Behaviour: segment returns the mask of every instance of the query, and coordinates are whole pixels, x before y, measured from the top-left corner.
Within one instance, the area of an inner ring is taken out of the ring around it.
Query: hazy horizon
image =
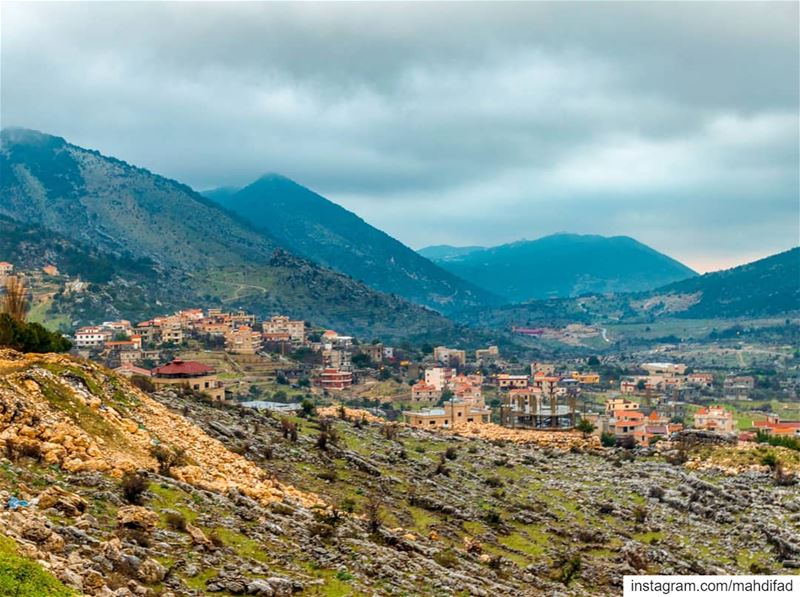
[[[562,232],[630,236],[700,272],[729,268],[798,246],[800,212],[800,74],[800,29],[797,3],[407,3],[6,3],[2,3],[1,125],[32,128],[124,160],[202,190],[223,186],[244,186],[265,172],[278,172],[336,202],[412,248],[440,244],[492,246]]]

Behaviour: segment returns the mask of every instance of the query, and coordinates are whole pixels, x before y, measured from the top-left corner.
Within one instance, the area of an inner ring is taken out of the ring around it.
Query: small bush
[[[156,391],[156,387],[154,383],[148,378],[144,376],[140,375],[133,375],[130,380],[132,385],[145,392],[151,393]],[[188,407],[184,407],[187,412],[188,415]]]
[[[496,488],[501,487],[504,483],[500,477],[496,476],[493,476],[486,479],[485,482],[489,487]]]
[[[317,476],[321,479],[330,482],[334,482],[338,479],[338,475],[336,469],[332,467],[331,468],[327,468],[319,472]]]
[[[151,447],[150,454],[155,458],[158,463],[160,475],[169,476],[172,468],[185,465],[187,462],[185,449],[181,448],[172,448],[162,444],[158,444]]]
[[[144,477],[132,471],[127,471],[122,478],[120,484],[124,500],[128,503],[134,505],[141,505],[144,501],[143,496],[148,487],[148,482]]]
[[[224,548],[226,545],[223,539],[219,533],[218,529],[214,529],[207,535],[212,544],[217,548]]]
[[[605,447],[614,447],[617,445],[617,441],[616,436],[612,433],[606,433],[608,432],[602,434],[600,439],[601,441],[601,445]]]
[[[166,523],[171,529],[182,532],[185,532],[187,528],[187,520],[181,513],[171,511],[166,513],[165,518]]]
[[[447,459],[452,461],[456,460],[457,456],[457,450],[455,447],[451,446],[446,449],[444,454]]]
[[[643,524],[647,521],[648,512],[645,506],[638,505],[633,508],[632,513],[634,520],[638,524]]]
[[[449,547],[436,553],[433,557],[434,561],[441,566],[445,568],[451,568],[457,565],[457,556],[454,549],[451,547]]]
[[[484,515],[484,520],[489,524],[496,525],[502,523],[502,518],[500,513],[493,509],[489,509]]]

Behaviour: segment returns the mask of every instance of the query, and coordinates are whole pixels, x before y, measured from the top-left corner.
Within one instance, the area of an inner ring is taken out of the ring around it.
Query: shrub
[[[170,511],[165,514],[165,520],[168,526],[174,530],[178,531],[185,532],[187,527],[187,521],[185,517],[179,512]]]
[[[282,435],[284,439],[290,439],[290,441],[296,442],[298,438],[297,424],[284,417],[281,420],[281,429]]]
[[[157,460],[159,468],[159,475],[169,476],[173,467],[186,465],[185,449],[181,448],[172,448],[162,444],[158,444],[151,447],[150,452],[153,457]]]
[[[452,461],[457,459],[457,450],[455,447],[451,446],[446,449],[444,454],[447,459]]]
[[[208,537],[212,544],[217,548],[224,548],[226,545],[223,539],[220,534],[218,529],[214,528],[208,535]]]
[[[389,440],[396,440],[398,432],[398,428],[397,424],[393,423],[387,423],[382,426],[382,432],[385,438]]]
[[[131,377],[131,384],[145,392],[154,392],[156,388],[155,384],[148,378],[144,376],[140,375],[135,375]],[[188,413],[188,407],[184,406],[185,411],[184,416]]]
[[[616,436],[612,433],[608,433],[606,432],[601,435],[600,441],[601,439],[601,445],[605,447],[615,447],[617,443]]]
[[[436,553],[433,557],[434,561],[441,566],[445,568],[450,568],[454,567],[457,563],[457,556],[454,549],[451,547],[449,547]]]
[[[493,488],[501,487],[503,485],[503,481],[500,477],[496,476],[492,476],[485,480],[486,485]]]
[[[323,480],[330,482],[336,481],[338,477],[337,472],[335,468],[331,467],[332,468],[327,468],[323,470],[318,473],[318,477]]]
[[[779,446],[794,450],[800,451],[800,439],[788,436],[778,436],[759,430],[756,439],[759,443],[765,443],[774,446]]]
[[[307,399],[303,399],[301,403],[301,412],[303,416],[307,417],[311,417],[315,414],[316,410],[313,402]]]
[[[580,555],[576,554],[562,563],[553,576],[555,580],[562,582],[564,585],[568,585],[580,572],[582,563]]]
[[[127,503],[134,505],[141,505],[143,502],[143,495],[148,487],[148,482],[144,477],[132,471],[128,471],[123,476],[121,480],[120,485],[122,491],[123,497]]]
[[[576,426],[576,430],[580,431],[585,439],[590,434],[595,431],[596,427],[593,423],[586,419],[581,418]]]
[[[641,505],[638,505],[634,507],[632,512],[634,520],[637,524],[642,524],[646,521],[648,514],[646,507]]]
[[[38,323],[28,323],[15,319],[7,313],[0,313],[0,345],[18,350],[22,352],[44,353],[49,352],[68,352],[73,344],[59,333],[50,331]]]
[[[774,452],[769,452],[761,458],[761,464],[767,466],[773,470],[778,466],[779,460],[777,456]]]
[[[501,514],[497,511],[493,509],[489,509],[484,515],[484,520],[488,523],[494,525],[501,524],[502,520]]]
[[[384,517],[382,502],[374,495],[370,495],[364,504],[364,512],[367,522],[368,528],[371,533],[376,533],[382,525]]]

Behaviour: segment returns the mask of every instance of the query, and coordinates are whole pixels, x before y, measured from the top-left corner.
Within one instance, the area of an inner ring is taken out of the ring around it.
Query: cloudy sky
[[[562,231],[632,236],[703,271],[731,266],[797,245],[800,224],[798,80],[800,50],[797,2],[710,3],[656,2],[624,3],[85,3],[2,3],[1,124],[39,129],[201,188],[244,185],[268,171],[285,174],[352,210],[414,248],[438,243],[490,245]]]

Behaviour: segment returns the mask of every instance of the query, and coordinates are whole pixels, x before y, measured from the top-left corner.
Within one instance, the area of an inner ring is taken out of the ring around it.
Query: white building
[[[436,388],[438,391],[442,391],[446,387],[450,380],[455,374],[454,370],[450,368],[435,367],[433,368],[429,368],[425,370],[425,383]]]
[[[99,326],[87,326],[77,330],[75,334],[75,343],[78,348],[84,348],[101,347],[112,338],[112,331]]]

